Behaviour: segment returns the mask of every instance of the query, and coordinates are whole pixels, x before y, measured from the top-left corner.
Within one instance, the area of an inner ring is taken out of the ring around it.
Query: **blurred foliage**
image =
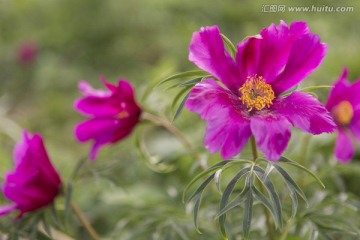
[[[85,79],[99,88],[98,75],[104,75],[111,83],[120,78],[127,78],[136,86],[136,94],[140,102],[147,110],[171,121],[175,113],[172,103],[181,88],[153,87],[161,80],[175,72],[196,69],[187,59],[188,47],[192,33],[202,26],[216,25],[235,43],[247,36],[258,34],[261,29],[282,19],[288,23],[299,20],[307,21],[312,31],[328,44],[328,53],[322,65],[302,84],[306,86],[330,84],[337,78],[344,66],[348,66],[351,81],[360,75],[360,24],[360,5],[358,0],[339,1],[281,0],[268,1],[162,0],[105,1],[97,0],[0,0],[0,151],[0,172],[2,177],[12,166],[12,148],[23,127],[42,134],[50,156],[65,182],[70,180],[72,171],[78,160],[87,154],[89,144],[79,145],[73,137],[73,126],[83,118],[72,109],[73,102],[79,95],[77,88],[78,80]],[[184,205],[181,201],[181,193],[188,182],[203,168],[221,160],[218,154],[210,156],[201,144],[205,125],[196,115],[184,110],[174,123],[182,132],[200,154],[196,159],[171,135],[162,128],[139,126],[135,134],[118,144],[102,150],[97,162],[86,162],[73,185],[73,199],[85,212],[103,239],[220,239],[221,235],[217,228],[216,214],[220,197],[215,186],[206,196],[199,213],[199,221],[203,234],[199,236],[193,224],[191,205]],[[359,151],[350,165],[339,165],[332,156],[334,136],[330,135],[316,136],[311,139],[293,130],[293,136],[286,155],[308,167],[319,175],[327,187],[324,195],[311,178],[294,171],[295,178],[305,190],[306,196],[315,198],[311,206],[317,206],[324,221],[344,219],[359,226],[360,191],[358,187],[359,163]],[[279,4],[289,6],[327,5],[332,6],[354,6],[354,13],[261,13],[263,4]],[[322,235],[324,226],[330,227],[322,222],[314,222],[310,212],[304,206],[299,208],[298,226],[289,228],[289,239],[306,239],[315,234],[320,239],[329,239]],[[37,45],[38,52],[35,60],[30,64],[21,64],[18,59],[19,45],[30,41]],[[230,239],[241,239],[242,208],[237,208],[227,218],[231,228]],[[171,171],[158,172],[159,161],[150,161],[134,147],[136,138],[140,134],[146,146],[151,146],[150,159],[161,159],[161,164],[172,165]],[[76,239],[88,239],[86,234],[74,217],[70,216],[60,228]],[[265,239],[264,220],[259,212],[255,212],[250,236],[254,239]],[[325,200],[352,205],[346,209],[340,209],[335,205],[329,208],[319,208]],[[328,232],[331,239],[352,239],[334,228]],[[55,203],[61,217],[64,213],[66,200],[60,199]],[[291,214],[291,199],[286,195],[281,196],[285,206]],[[326,88],[315,91],[323,101],[328,93]],[[251,152],[247,147],[241,155],[250,158]],[[1,221],[2,226],[11,220],[11,216]]]

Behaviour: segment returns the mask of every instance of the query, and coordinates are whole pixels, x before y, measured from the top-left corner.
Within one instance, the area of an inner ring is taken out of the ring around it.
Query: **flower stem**
[[[286,240],[288,235],[288,233],[293,225],[294,220],[292,219],[290,219],[284,229],[280,237],[280,240]]]
[[[86,230],[93,240],[100,240],[100,238],[96,232],[91,225],[89,221],[81,210],[72,202],[70,202],[70,206],[73,212]]]
[[[200,157],[199,155],[194,149],[192,145],[179,130],[175,127],[169,122],[155,115],[148,113],[144,112],[143,114],[142,112],[142,119],[147,120],[157,125],[159,125],[165,128],[177,138],[192,154],[194,158],[195,159],[199,160]],[[204,170],[206,167],[199,161],[199,164],[200,168]]]
[[[273,229],[273,225],[270,219],[270,215],[269,210],[265,207],[267,206],[263,205],[264,212],[266,219],[266,224],[268,232],[269,240],[275,240],[274,232]],[[253,157],[253,159],[255,162],[258,157],[258,153],[256,144],[254,136],[251,136],[251,146]],[[258,184],[260,185],[260,190],[263,194],[265,191],[265,190],[262,184]]]

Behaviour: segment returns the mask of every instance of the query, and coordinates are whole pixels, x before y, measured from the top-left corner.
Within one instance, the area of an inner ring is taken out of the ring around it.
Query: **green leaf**
[[[200,186],[191,196],[187,201],[187,202],[191,201],[194,197],[202,193],[209,183],[214,179],[215,175],[215,173],[214,173],[208,177]]]
[[[229,183],[225,189],[223,193],[223,195],[220,202],[220,207],[219,212],[223,211],[223,210],[227,204],[227,202],[236,184],[245,174],[249,172],[250,168],[251,167],[246,167],[237,173],[235,176]],[[225,226],[226,215],[223,215],[219,217],[219,222],[222,234],[226,237]]]
[[[234,45],[225,35],[221,34],[221,36],[225,44],[230,52],[230,55],[234,58],[236,55],[237,50]]]
[[[228,204],[220,211],[219,212],[216,216],[216,218],[219,218],[225,214],[230,210],[240,205],[245,199],[244,197],[250,189],[250,184],[246,184],[240,194],[239,194]]]
[[[255,172],[258,177],[258,178],[266,189],[273,203],[275,218],[276,222],[278,222],[278,227],[281,229],[283,227],[282,220],[282,212],[281,203],[279,197],[273,184],[271,180],[268,176],[266,178],[265,175],[265,171],[261,168],[257,166],[255,166],[254,169]]]
[[[45,232],[49,235],[48,236],[52,238],[52,235],[51,228],[48,222],[46,220],[44,215],[42,219],[42,220]]]
[[[256,198],[266,207],[267,207],[271,214],[272,214],[273,218],[274,219],[276,224],[279,225],[279,221],[278,223],[276,216],[274,209],[274,208],[270,202],[265,196],[265,195],[258,190],[254,185],[252,188],[252,190]]]
[[[223,170],[224,169],[220,169],[215,172],[215,177],[214,177],[217,189],[221,195],[221,186],[220,182],[221,178],[221,174]]]
[[[296,183],[286,171],[280,166],[275,164],[274,166],[276,169],[281,175],[288,186],[290,188],[294,189],[301,197],[306,203],[308,207],[308,202],[306,196],[299,186]]]
[[[306,172],[310,175],[324,188],[325,188],[325,186],[319,178],[313,173],[308,169],[298,163],[291,160],[287,158],[282,156],[279,160],[278,162],[288,164],[296,167]]]
[[[179,79],[179,78],[196,77],[200,77],[205,75],[209,75],[204,71],[200,70],[192,70],[194,71],[190,71],[178,73],[170,76],[160,81],[154,88],[156,88],[161,85],[172,80]]]
[[[250,231],[252,216],[253,201],[253,197],[251,189],[251,187],[247,194],[244,204],[244,214],[243,225],[243,229],[244,239],[248,239]]]
[[[62,229],[62,227],[59,220],[58,216],[56,212],[55,205],[53,202],[50,207],[50,209],[51,217],[54,223],[58,229]]]
[[[189,86],[189,85],[192,86],[200,82],[201,82],[204,77],[200,77],[200,78],[191,79],[191,80],[185,82],[178,85],[178,87]]]
[[[316,86],[312,86],[303,88],[298,91],[305,92],[310,92],[314,90],[325,89],[333,88],[333,86],[329,85],[320,85]]]
[[[65,220],[67,220],[69,215],[70,210],[70,206],[72,194],[73,188],[73,182],[71,181],[69,181],[66,191],[65,196],[65,205],[64,216]],[[65,224],[66,226],[68,225],[66,224]]]
[[[194,224],[197,231],[197,232],[201,234],[201,232],[198,226],[198,214],[201,201],[202,194],[200,194],[200,195],[197,199],[195,204],[193,212],[194,212]]]
[[[173,123],[176,119],[181,113],[185,104],[185,103],[189,97],[190,93],[191,92],[188,92],[181,102],[176,111],[172,120]]]
[[[79,159],[76,166],[75,167],[71,175],[71,178],[70,179],[74,180],[77,176],[80,170],[83,165],[87,160],[89,158],[85,157],[83,157]]]
[[[198,180],[204,176],[214,171],[215,171],[220,168],[224,165],[230,162],[231,161],[221,161],[202,172],[192,179],[188,185],[185,188],[183,192],[182,201],[185,202],[185,196],[190,187]]]
[[[286,181],[286,184],[290,193],[290,196],[292,200],[292,213],[291,218],[295,218],[295,217],[297,213],[298,203],[298,199],[296,193],[296,192]]]

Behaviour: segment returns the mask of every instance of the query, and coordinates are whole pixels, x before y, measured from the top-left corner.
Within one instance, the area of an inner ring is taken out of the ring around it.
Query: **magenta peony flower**
[[[75,107],[79,112],[92,117],[91,119],[79,124],[75,130],[75,135],[80,142],[85,142],[92,139],[94,143],[90,152],[90,159],[95,160],[99,148],[106,144],[112,144],[124,138],[130,134],[139,120],[141,113],[141,109],[136,102],[134,98],[134,94],[132,86],[125,80],[119,80],[118,87],[109,83],[102,77],[100,79],[107,89],[105,90],[95,90],[85,81],[81,81],[79,84],[79,91],[85,96],[75,102]]]
[[[201,118],[207,121],[206,132],[204,143],[206,148],[212,153],[221,150],[221,154],[224,159],[228,159],[238,154],[252,135],[254,135],[257,145],[268,160],[277,161],[286,148],[290,138],[292,125],[312,134],[329,133],[334,131],[336,125],[326,109],[319,101],[310,95],[303,92],[293,92],[287,96],[280,95],[297,85],[318,67],[325,55],[327,47],[321,43],[319,37],[311,33],[305,22],[293,22],[289,28],[282,20],[279,26],[273,24],[269,27],[262,30],[259,36],[250,37],[238,44],[235,61],[225,49],[218,26],[206,27],[194,33],[189,49],[189,60],[218,79],[222,84],[213,79],[208,79],[199,83],[193,88],[185,105],[190,111],[200,114]]]
[[[352,139],[353,136],[360,144],[360,94],[359,96],[360,88],[360,79],[352,84],[347,80],[348,70],[344,69],[342,74],[339,78],[337,82],[335,82],[327,100],[326,107],[330,112],[334,119],[337,125],[338,135],[335,148],[335,155],[341,162],[345,163],[349,161],[353,157],[354,153],[354,147]]]
[[[58,174],[52,165],[50,161],[43,143],[42,137],[38,134],[35,134],[32,138],[25,130],[23,133],[23,139],[14,147],[14,156],[15,168],[13,172],[7,174],[2,189],[4,196],[14,203],[0,207],[0,216],[6,215],[15,210],[21,211],[17,218],[22,217],[25,213],[34,211],[48,205],[53,202],[55,197],[58,195],[61,183],[61,180]]]
[[[25,65],[28,65],[34,62],[36,59],[38,51],[38,48],[36,44],[32,42],[25,42],[21,44],[18,49],[18,54],[17,59],[18,57],[18,62]]]

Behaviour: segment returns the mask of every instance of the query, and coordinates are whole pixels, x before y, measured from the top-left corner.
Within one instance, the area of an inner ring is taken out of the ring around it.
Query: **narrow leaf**
[[[65,200],[65,204],[64,217],[67,221],[70,210],[70,204],[72,195],[73,187],[73,182],[71,181],[69,181],[66,191]],[[65,224],[66,226],[68,225],[66,224]]]
[[[204,78],[202,77],[193,79],[190,80],[185,82],[178,85],[178,87],[189,86],[189,85],[192,86],[200,82],[202,82],[200,81]]]
[[[188,92],[183,99],[177,109],[172,120],[173,123],[179,115],[180,115],[187,100],[189,98],[190,92]]]
[[[298,163],[291,160],[285,157],[281,157],[279,161],[279,162],[289,164],[298,168],[306,172],[310,175],[324,188],[325,188],[325,186],[319,178],[312,172],[308,169]]]
[[[220,168],[224,165],[228,163],[230,161],[221,161],[202,172],[192,179],[190,183],[186,186],[183,192],[183,194],[182,199],[184,203],[185,201],[185,196],[190,187],[198,180],[204,176],[214,171],[215,171]]]
[[[194,224],[197,231],[197,232],[201,234],[201,232],[198,226],[198,221],[197,223],[199,209],[201,201],[201,195],[203,194],[200,194],[200,195],[196,201],[193,212],[194,212]]]
[[[320,86],[316,86],[306,87],[301,89],[298,91],[305,92],[310,92],[314,90],[322,89],[326,89],[333,88],[333,86],[329,85],[318,85]]]
[[[191,201],[194,197],[202,193],[209,183],[214,179],[215,175],[215,173],[214,173],[208,177],[200,186],[191,196],[187,201],[187,202]]]
[[[219,212],[216,216],[216,218],[219,218],[225,214],[230,210],[238,206],[245,200],[245,196],[249,190],[250,188],[249,184],[248,186],[247,184],[243,189],[240,194],[239,194],[229,203],[220,211]]]
[[[208,75],[207,73],[201,70],[192,70],[194,71],[190,71],[178,73],[170,76],[160,81],[154,88],[156,88],[161,85],[169,81],[181,78],[192,77],[198,77],[206,75]]]
[[[263,193],[262,193],[254,186],[253,185],[252,189],[255,197],[266,207],[267,207],[270,212],[271,213],[276,224],[277,225],[281,224],[277,221],[275,210],[274,212],[274,208],[271,203],[266,197]]]
[[[225,44],[230,52],[230,55],[233,57],[237,56],[236,55],[237,50],[234,45],[225,35],[221,34],[221,36]]]
[[[220,202],[220,207],[219,211],[222,212],[225,207],[230,196],[236,184],[245,174],[249,172],[250,168],[251,167],[246,167],[236,174],[235,176],[229,183],[225,189],[223,193],[223,195]],[[226,237],[225,226],[226,215],[223,215],[219,217],[219,222],[222,234]]]
[[[308,207],[308,202],[306,196],[299,186],[296,183],[291,177],[283,168],[278,165],[275,164],[274,166],[276,169],[280,174],[281,175],[288,186],[290,188],[294,189],[301,197],[306,203]]]
[[[221,194],[221,185],[220,187],[221,174],[223,170],[221,169],[217,170],[215,173],[215,177],[214,177],[217,189]]]
[[[296,192],[286,181],[286,184],[290,193],[290,196],[292,200],[292,213],[291,218],[295,218],[296,214],[297,214],[298,204],[298,199],[296,193]]]
[[[244,203],[244,214],[243,225],[243,229],[244,239],[248,239],[250,231],[252,217],[253,201],[253,197],[251,189],[250,189],[247,194],[246,199]]]
[[[259,167],[255,165],[254,170],[255,172],[261,182],[266,189],[273,203],[275,216],[276,222],[280,223],[278,225],[280,229],[281,229],[283,225],[282,222],[282,214],[281,203],[279,197],[271,180],[269,177],[264,178],[265,174],[265,171]]]
[[[48,236],[52,238],[52,235],[51,228],[48,222],[46,220],[44,215],[42,219],[42,220],[44,228],[45,231]]]

